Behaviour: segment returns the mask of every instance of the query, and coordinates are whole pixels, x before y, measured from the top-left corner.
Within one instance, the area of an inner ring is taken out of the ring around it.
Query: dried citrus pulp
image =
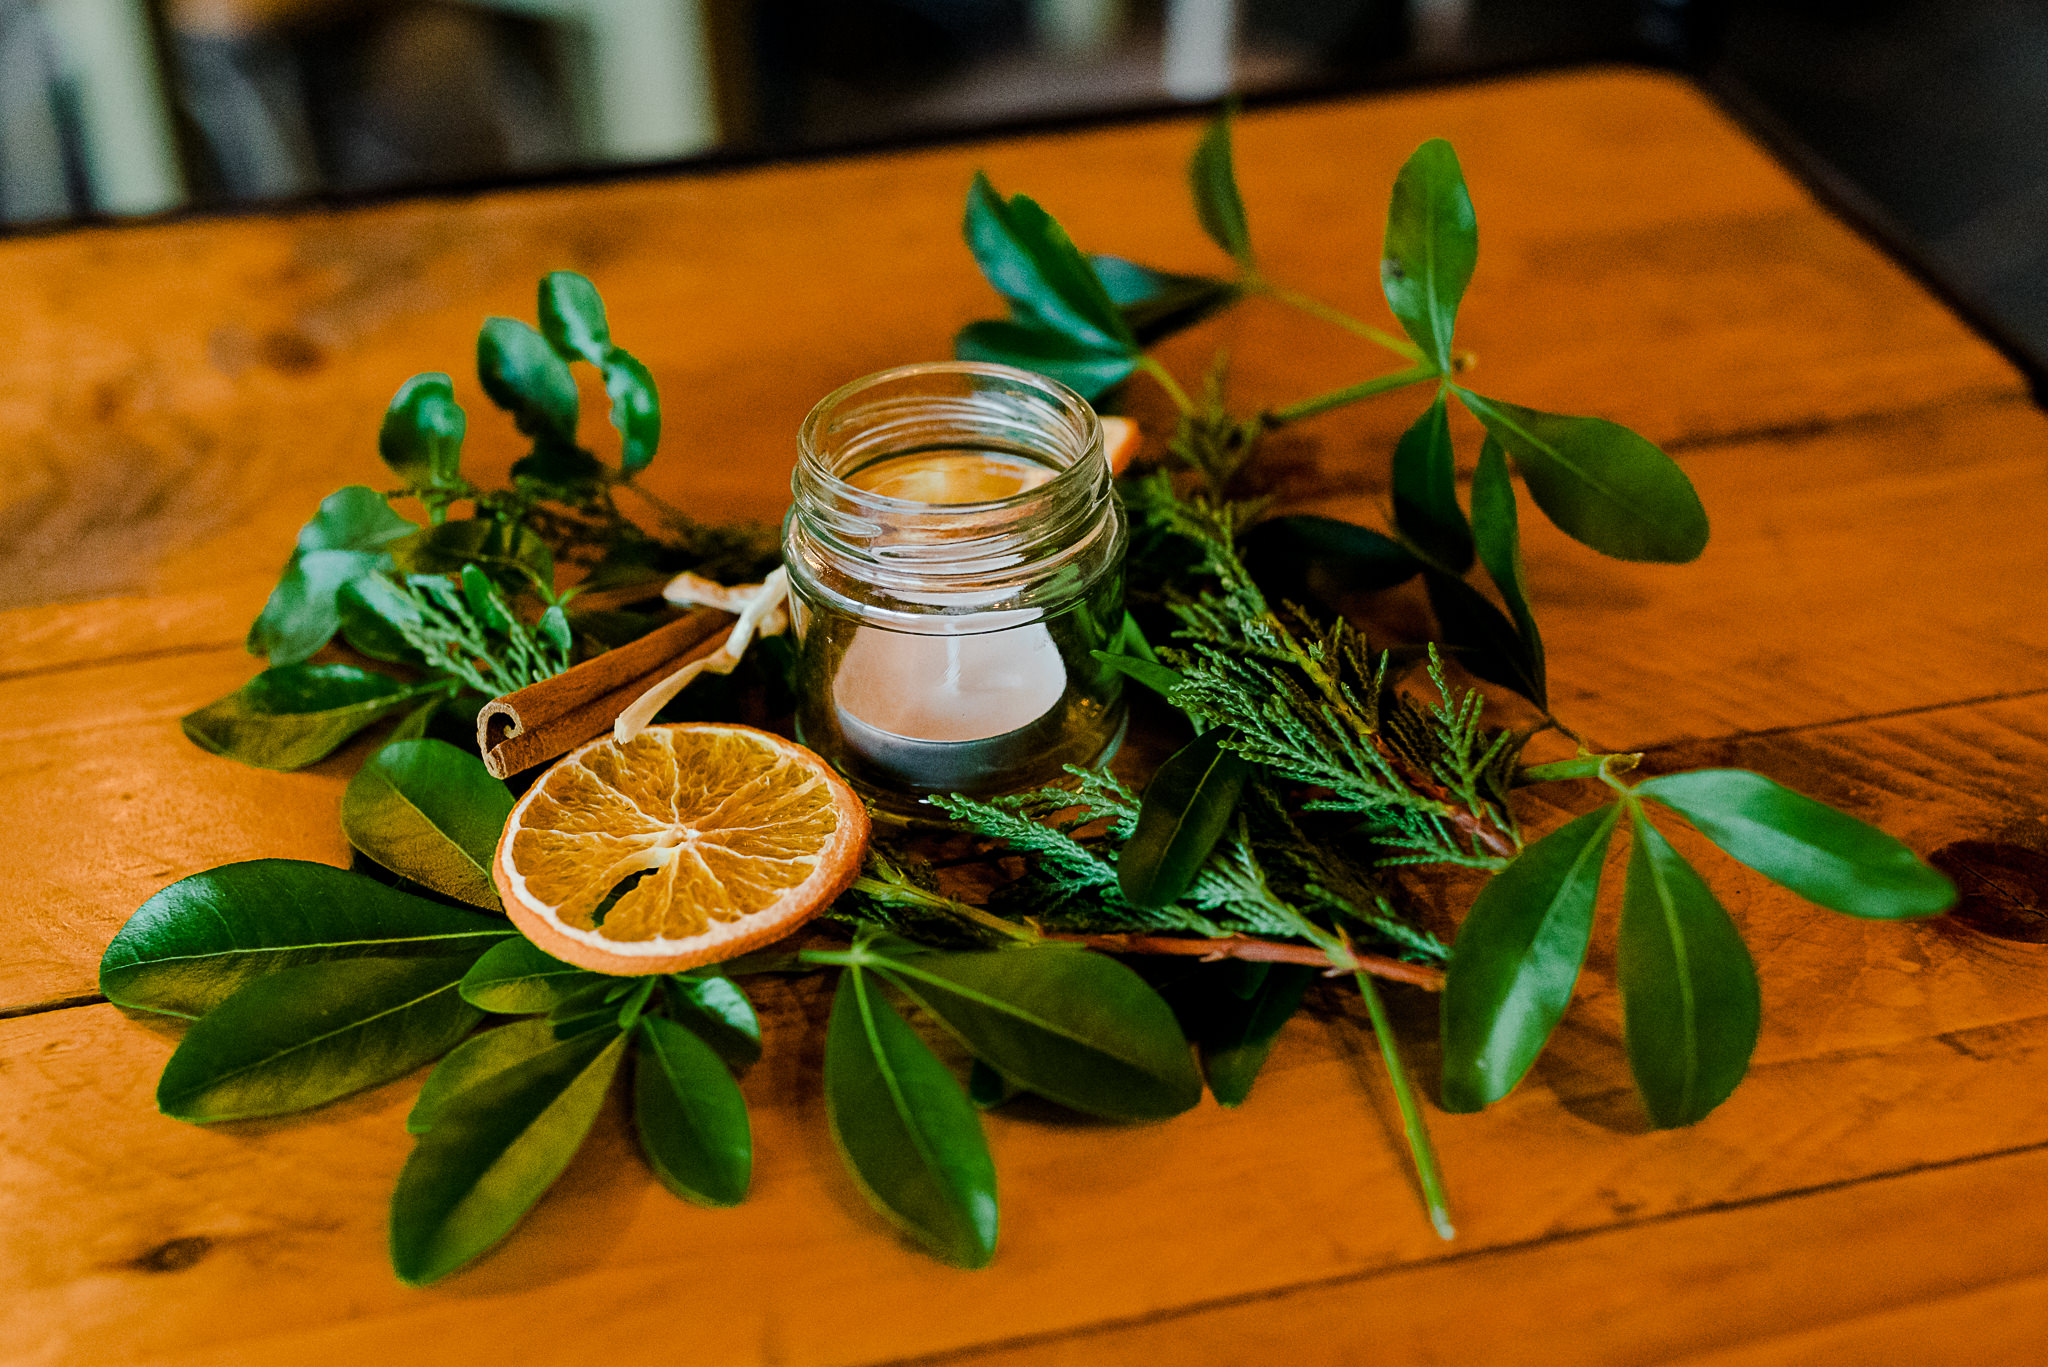
[[[870,826],[864,805],[820,757],[791,741],[748,727],[720,723],[650,726],[623,744],[608,735],[571,753],[548,770],[515,805],[498,845],[493,874],[506,909],[517,928],[546,952],[581,967],[610,974],[658,974],[723,959],[786,935],[825,907],[857,875]]]

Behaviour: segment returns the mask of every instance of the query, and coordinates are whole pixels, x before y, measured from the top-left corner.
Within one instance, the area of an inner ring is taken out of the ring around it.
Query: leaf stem
[[[1407,1140],[1429,1216],[1439,1236],[1447,1242],[1456,1236],[1449,1217],[1448,1202],[1437,1160],[1412,1083],[1405,1068],[1383,1001],[1371,978],[1362,972],[1355,975],[1397,1099]]]
[[[1424,361],[1423,351],[1413,343],[1360,320],[1307,294],[1259,280],[1257,288],[1275,301],[1294,308],[1387,349],[1412,361]]]
[[[1311,397],[1265,413],[1263,419],[1267,427],[1276,427],[1305,419],[1372,396],[1435,378],[1440,374],[1434,363],[1425,362],[1405,370],[1383,374],[1359,383]]]
[[[1120,933],[1088,933],[1047,931],[1042,938],[1080,944],[1105,952],[1177,956],[1293,964],[1341,972],[1365,973],[1434,991],[1442,990],[1443,970],[1381,956],[1243,936],[1216,938],[1190,938]]]
[[[1172,374],[1160,362],[1148,355],[1140,355],[1137,359],[1137,367],[1155,381],[1165,392],[1184,416],[1192,416],[1196,411],[1193,401]]]

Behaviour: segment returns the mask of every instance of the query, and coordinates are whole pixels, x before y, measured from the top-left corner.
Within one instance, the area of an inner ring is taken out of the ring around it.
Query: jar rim
[[[950,514],[994,512],[1033,501],[1059,498],[1075,485],[1092,480],[1096,463],[1107,469],[1100,418],[1090,401],[1060,381],[1022,368],[994,362],[956,360],[907,364],[861,376],[832,391],[814,405],[799,428],[799,465],[826,484],[833,498],[880,512],[911,514],[920,510],[943,509]],[[919,378],[941,376],[982,377],[1033,390],[1080,427],[1079,453],[1044,482],[994,500],[939,504],[872,492],[851,483],[824,459],[822,436],[829,421],[860,393]]]

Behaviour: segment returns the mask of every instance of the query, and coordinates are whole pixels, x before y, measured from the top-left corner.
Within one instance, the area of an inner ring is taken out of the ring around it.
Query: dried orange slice
[[[1116,416],[1105,416],[1100,418],[1106,458],[1112,475],[1121,475],[1129,465],[1142,445],[1142,434],[1137,424],[1132,419]]]
[[[547,770],[514,807],[498,846],[493,877],[513,924],[554,957],[597,972],[625,975],[662,973],[720,960],[787,935],[822,909],[857,876],[870,827],[865,807],[851,789],[813,752],[772,734],[735,724],[683,724],[648,727],[623,745],[608,735],[576,750]]]

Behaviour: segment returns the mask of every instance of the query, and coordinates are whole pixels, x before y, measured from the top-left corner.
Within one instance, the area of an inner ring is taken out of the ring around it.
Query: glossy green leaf
[[[954,352],[956,359],[1007,364],[1041,374],[1065,384],[1092,400],[1130,376],[1138,364],[1135,351],[1094,349],[1038,326],[1006,321],[983,321],[969,324],[955,337]]]
[[[504,1014],[525,1014],[551,1012],[578,993],[603,983],[606,978],[557,959],[519,935],[493,946],[466,975],[461,985],[462,997],[483,1010]]]
[[[1461,574],[1473,563],[1473,535],[1458,502],[1453,451],[1445,397],[1441,392],[1397,443],[1392,468],[1394,522],[1404,537],[1448,573]]]
[[[1752,960],[1734,924],[1696,872],[1636,809],[1632,814],[1633,847],[1627,875],[1617,953],[1626,1045],[1637,1088],[1653,1123],[1662,1129],[1690,1125],[1707,1115],[1733,1091],[1746,1071],[1758,1035],[1761,998]]]
[[[1459,397],[1512,457],[1537,505],[1562,531],[1603,554],[1624,560],[1681,563],[1696,559],[1708,543],[1708,518],[1688,477],[1663,451],[1629,429],[1602,419],[1549,414],[1454,389]]]
[[[1186,1111],[1200,1100],[1202,1083],[1187,1042],[1170,1007],[1146,981],[1119,961],[1077,946],[1047,943],[1027,948],[951,953],[918,953],[887,961],[888,976],[978,1057],[1023,1088],[1079,1111],[1117,1119],[1156,1120]]]
[[[541,334],[564,360],[580,359],[601,367],[613,347],[603,302],[593,283],[578,273],[558,270],[543,277],[538,288],[538,313]]]
[[[985,1111],[1000,1107],[1024,1092],[1022,1088],[978,1058],[971,1063],[967,1088],[969,1099],[976,1108]]]
[[[462,1000],[455,987],[475,956],[466,953],[431,957],[357,958],[298,964],[248,983],[192,1025],[165,1067],[156,1094],[160,1111],[175,1118],[201,1123],[283,1114],[307,1109],[402,1075],[449,1050],[481,1020],[481,1014]]]
[[[410,574],[457,575],[469,566],[478,566],[490,573],[495,581],[523,591],[529,584],[529,576],[549,585],[553,582],[553,555],[546,541],[528,527],[485,516],[446,522],[392,548],[397,567]]]
[[[180,718],[186,736],[205,750],[253,766],[281,770],[297,769],[320,761],[360,731],[428,696],[448,691],[447,682],[436,679],[410,685],[384,674],[344,664],[276,666],[255,676],[239,690]]]
[[[1506,461],[1498,442],[1489,434],[1482,446],[1472,492],[1473,525],[1479,557],[1513,617],[1515,629],[1523,648],[1523,663],[1537,686],[1533,698],[1543,705],[1547,696],[1547,667],[1541,635],[1531,610],[1521,552],[1517,503]]]
[[[383,461],[413,489],[447,490],[460,487],[460,456],[466,428],[465,412],[455,400],[450,376],[432,372],[414,376],[403,384],[389,406],[380,427],[379,448]]]
[[[1188,176],[1198,220],[1211,239],[1249,271],[1254,264],[1243,202],[1235,180],[1232,147],[1232,119],[1227,112],[1208,125],[1190,161]]]
[[[1569,1004],[1590,940],[1602,867],[1621,809],[1611,805],[1578,818],[1527,847],[1480,891],[1457,934],[1441,1000],[1442,1100],[1447,1111],[1473,1112],[1505,1096],[1528,1071]]]
[[[752,1154],[750,1126],[745,1101],[730,1072],[714,1050],[690,1030],[658,1016],[644,1016],[638,1023],[635,1086],[635,1121],[642,1148],[658,1178],[671,1192],[705,1206],[733,1206],[744,1200],[750,1183]]]
[[[602,490],[606,476],[606,469],[593,455],[569,442],[544,437],[537,440],[533,451],[513,464],[511,472],[516,488],[530,496],[579,505],[592,499]]]
[[[572,446],[575,441],[579,409],[577,388],[566,363],[541,334],[521,321],[494,316],[486,320],[478,339],[478,372],[482,387],[495,404],[511,413],[520,431],[537,439],[545,437]]]
[[[463,1090],[555,1046],[556,1040],[552,1026],[547,1021],[535,1018],[512,1022],[471,1036],[445,1056],[429,1075],[406,1120],[407,1132],[418,1135],[430,1129],[451,1100]]]
[[[1235,1107],[1244,1103],[1281,1030],[1297,1011],[1308,986],[1319,976],[1317,969],[1298,965],[1243,965],[1263,968],[1248,996],[1229,991],[1215,993],[1195,1031],[1202,1068],[1211,1092],[1221,1106]]]
[[[964,227],[967,242],[987,281],[1010,301],[1023,320],[1099,352],[1135,352],[1135,339],[1091,266],[1060,225],[1031,199],[1021,195],[1005,200],[979,172],[969,191]]]
[[[1477,262],[1476,218],[1452,144],[1439,138],[1424,142],[1402,167],[1393,188],[1384,240],[1380,280],[1390,307],[1412,339],[1443,374],[1449,374],[1456,311]]]
[[[1136,828],[1117,860],[1119,885],[1126,899],[1138,907],[1165,906],[1177,900],[1192,883],[1234,814],[1252,766],[1234,751],[1223,747],[1227,729],[1215,728],[1191,742],[1164,762],[1144,789]]]
[[[433,890],[489,910],[502,910],[491,872],[497,844],[515,799],[502,781],[492,777],[476,754],[436,739],[394,741],[377,751],[351,781],[341,801],[341,825],[352,846],[388,869]]]
[[[1335,593],[1379,591],[1406,582],[1422,571],[1422,563],[1404,547],[1383,533],[1333,518],[1314,515],[1288,515],[1259,522],[1241,539],[1242,553],[1250,570],[1270,599],[1307,605],[1315,600],[1319,583]]]
[[[308,658],[329,642],[341,624],[336,596],[345,585],[392,563],[387,548],[418,531],[418,526],[393,511],[384,496],[364,486],[349,486],[325,498],[315,516],[300,531],[293,557],[249,633],[246,647],[253,653],[267,655],[272,665],[295,664]]]
[[[623,471],[630,476],[647,467],[657,452],[661,431],[661,415],[658,394],[654,379],[643,363],[622,349],[614,348],[602,366],[606,391],[611,401],[610,421],[621,437],[621,462]]]
[[[515,934],[504,921],[415,896],[345,870],[303,861],[268,859],[221,866],[180,880],[157,892],[130,917],[103,954],[99,989],[117,1005],[194,1018],[212,1010],[253,979],[294,966],[339,958],[475,955]]]
[[[1958,894],[1952,882],[1887,833],[1747,770],[1710,769],[1661,776],[1642,783],[1636,791],[1676,809],[1727,854],[1807,899],[1834,910],[1872,919],[1901,919],[1937,915],[1952,907]]]
[[[1425,587],[1443,639],[1461,665],[1475,676],[1505,685],[1542,706],[1547,702],[1540,659],[1532,655],[1529,646],[1506,615],[1468,582],[1432,571],[1425,571]]]
[[[741,986],[714,967],[672,975],[669,999],[670,1017],[702,1038],[734,1069],[746,1068],[758,1060],[762,1052],[760,1020]]]
[[[984,1267],[994,1255],[998,1224],[996,1174],[976,1112],[956,1079],[880,994],[876,978],[858,967],[843,971],[835,995],[825,1044],[824,1085],[831,1130],[849,1169],[873,1205],[940,1258],[964,1267]]]
[[[1180,672],[1158,662],[1137,657],[1097,650],[1091,652],[1092,657],[1109,667],[1162,695],[1170,697],[1171,693],[1183,681]]]
[[[1199,323],[1236,303],[1244,293],[1236,282],[1209,277],[1160,271],[1115,256],[1093,255],[1087,259],[1139,345],[1146,347]]]
[[[400,1176],[391,1206],[390,1249],[395,1272],[410,1285],[424,1285],[459,1269],[502,1239],[553,1184],[585,1139],[600,1110],[625,1050],[625,1037],[615,1030],[580,1035],[472,1084],[450,1098],[417,1143]]]

